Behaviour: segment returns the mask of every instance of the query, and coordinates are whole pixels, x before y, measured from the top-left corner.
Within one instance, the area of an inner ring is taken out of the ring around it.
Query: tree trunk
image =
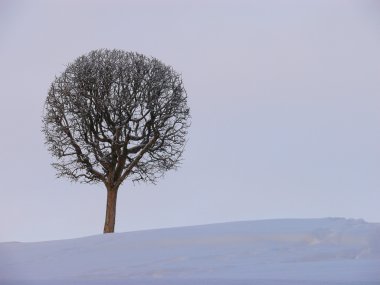
[[[117,195],[118,189],[116,188],[108,188],[107,186],[107,196],[106,215],[104,229],[104,233],[113,233],[114,231],[115,225],[116,209]]]

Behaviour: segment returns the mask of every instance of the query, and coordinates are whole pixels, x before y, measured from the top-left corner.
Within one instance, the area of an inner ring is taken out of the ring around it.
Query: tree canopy
[[[43,122],[43,131],[48,148],[55,160],[53,164],[59,177],[66,177],[72,180],[88,183],[103,182],[109,191],[117,190],[126,178],[136,181],[154,182],[168,170],[178,167],[183,152],[189,125],[189,108],[187,104],[187,95],[180,75],[169,66],[154,58],[150,58],[141,54],[119,50],[109,50],[103,49],[93,51],[78,58],[67,66],[64,72],[54,80],[50,87],[46,101]]]

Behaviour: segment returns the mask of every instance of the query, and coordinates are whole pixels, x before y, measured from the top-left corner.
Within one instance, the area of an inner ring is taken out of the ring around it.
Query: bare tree
[[[189,122],[189,109],[187,105],[187,97],[180,75],[171,68],[154,58],[149,58],[141,54],[122,51],[101,49],[93,51],[76,59],[73,63],[69,64],[64,72],[52,82],[46,101],[43,122],[43,131],[48,148],[55,160],[54,166],[58,177],[66,177],[71,180],[87,183],[103,182],[107,190],[107,201],[104,233],[114,232],[117,194],[120,186],[127,178],[133,181],[155,182],[165,171],[178,168],[184,148]]]

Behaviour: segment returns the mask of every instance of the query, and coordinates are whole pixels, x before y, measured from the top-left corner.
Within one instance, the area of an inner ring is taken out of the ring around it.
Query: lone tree
[[[101,49],[93,51],[76,59],[73,63],[69,64],[64,72],[53,81],[47,96],[43,121],[43,131],[48,148],[55,160],[54,166],[58,177],[66,177],[73,181],[88,183],[102,182],[107,190],[107,200],[104,233],[114,232],[118,188],[127,178],[134,181],[154,182],[167,171],[178,167],[184,147],[189,122],[189,111],[186,94],[180,75],[169,66],[154,58],[149,58],[141,54],[116,50]]]

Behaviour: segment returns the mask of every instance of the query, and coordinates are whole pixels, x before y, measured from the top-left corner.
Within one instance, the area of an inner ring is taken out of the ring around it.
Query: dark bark
[[[104,229],[103,233],[112,233],[114,232],[115,224],[116,211],[117,197],[118,188],[107,188],[107,198],[106,213]]]

